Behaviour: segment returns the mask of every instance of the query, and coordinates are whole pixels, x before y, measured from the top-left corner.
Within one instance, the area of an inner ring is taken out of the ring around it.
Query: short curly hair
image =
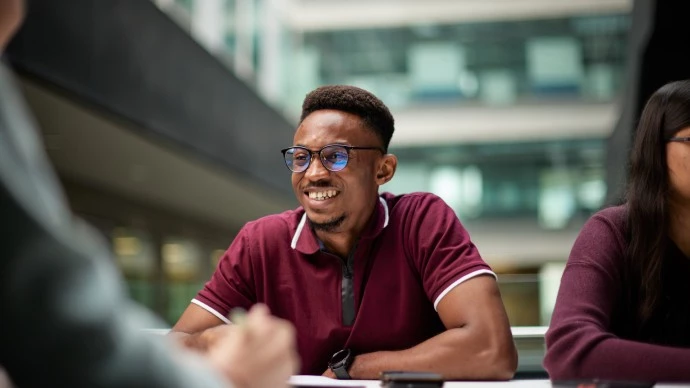
[[[318,110],[332,109],[346,112],[354,114],[360,117],[365,125],[370,129],[379,137],[383,144],[383,148],[387,152],[390,141],[394,131],[394,118],[385,104],[379,99],[371,93],[363,89],[357,87],[345,85],[330,85],[320,87],[307,94],[303,102],[300,123],[308,116],[312,113]]]

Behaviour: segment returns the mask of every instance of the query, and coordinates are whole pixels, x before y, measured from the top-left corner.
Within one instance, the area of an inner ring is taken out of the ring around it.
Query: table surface
[[[551,384],[549,380],[545,379],[537,380],[518,380],[495,382],[476,382],[468,381],[458,382],[452,381],[444,383],[444,388],[551,388]],[[357,387],[355,386],[370,388],[380,388],[380,381],[376,380],[352,380],[348,381],[340,380],[331,380],[331,384],[325,385],[316,385],[317,381],[315,379],[313,387],[323,387],[327,386],[344,387]],[[669,388],[688,387],[688,384],[656,384],[655,388]],[[311,385],[298,385],[301,387]]]
[[[546,332],[548,328],[545,326],[512,326],[511,329],[514,338],[518,339],[523,338],[539,338],[543,339]],[[147,328],[141,330],[147,333],[161,335],[167,334],[171,330],[168,328]]]
[[[551,388],[551,383],[547,380],[512,380],[514,381],[502,382],[445,382],[443,388],[504,388],[508,387],[519,388]],[[355,381],[350,381],[348,385],[338,383],[326,385],[314,385],[314,387],[325,387],[329,386],[342,387],[354,387],[381,388],[380,381],[376,380],[359,380]],[[307,387],[311,385],[298,385],[298,387]]]

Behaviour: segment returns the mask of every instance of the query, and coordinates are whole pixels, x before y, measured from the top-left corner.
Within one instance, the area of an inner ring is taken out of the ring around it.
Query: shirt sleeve
[[[254,286],[251,253],[251,239],[248,238],[249,226],[245,226],[239,233],[225,253],[221,258],[215,271],[210,279],[191,302],[205,309],[225,322],[229,323],[227,316],[232,308],[238,308],[249,309],[256,301],[256,294]]]
[[[157,327],[161,323],[127,300],[121,280],[104,243],[91,229],[73,219],[63,200],[55,175],[48,165],[32,123],[4,68],[0,67],[0,188],[0,304],[2,311],[0,322],[0,363],[16,386],[115,387],[220,387],[225,382],[195,356],[181,351],[173,351],[172,344],[141,332],[142,327]]]
[[[481,257],[476,247],[471,240],[469,234],[463,226],[453,210],[440,198],[431,194],[411,194],[408,212],[409,221],[406,226],[404,240],[408,242],[407,246],[408,254],[420,274],[425,291],[436,309],[441,299],[456,286],[476,276],[483,275],[496,276],[489,266]]]
[[[622,235],[608,219],[600,215],[595,215],[584,226],[575,242],[562,278],[550,327],[546,335],[547,350],[543,363],[552,380],[599,378],[606,379],[650,381],[687,381],[690,377],[690,349],[668,347],[621,339],[610,331],[612,314],[621,297],[622,280],[619,269],[623,262],[624,244]]]

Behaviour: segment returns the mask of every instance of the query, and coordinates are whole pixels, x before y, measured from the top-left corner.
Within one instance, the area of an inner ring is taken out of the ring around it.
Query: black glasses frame
[[[335,172],[341,171],[346,167],[349,162],[350,154],[351,150],[377,150],[384,154],[385,154],[385,150],[381,147],[369,146],[353,146],[334,143],[336,144],[328,144],[317,150],[311,150],[302,146],[293,146],[280,150],[284,157],[284,161],[288,169],[293,172],[298,173],[304,172],[308,170],[315,155],[318,155],[323,167],[330,171]],[[347,153],[347,159],[343,167],[339,169],[333,169],[328,167],[323,154],[323,150],[330,147],[340,147],[345,149]],[[286,152],[292,149],[298,149],[303,150],[309,153],[310,157],[303,169],[299,170],[295,170],[291,168],[286,157]]]
[[[690,137],[672,137],[667,140],[669,142],[690,142]]]

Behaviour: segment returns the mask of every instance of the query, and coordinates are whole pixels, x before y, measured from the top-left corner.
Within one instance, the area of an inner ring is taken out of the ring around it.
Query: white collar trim
[[[306,212],[305,212],[302,217],[298,225],[294,236],[291,242],[291,248],[296,250],[296,245],[298,240],[301,235],[303,229],[307,219]],[[389,211],[386,200],[382,197],[379,197],[379,202],[383,205],[385,218],[383,228],[387,227],[389,220]]]
[[[306,212],[305,212],[302,217],[300,223],[299,223],[294,236],[291,243],[291,247],[292,249],[296,249],[296,245],[299,238],[303,229],[307,219]]]
[[[379,201],[380,201],[384,208],[385,218],[383,227],[386,228],[389,222],[389,211],[386,200],[382,197],[379,197]]]

